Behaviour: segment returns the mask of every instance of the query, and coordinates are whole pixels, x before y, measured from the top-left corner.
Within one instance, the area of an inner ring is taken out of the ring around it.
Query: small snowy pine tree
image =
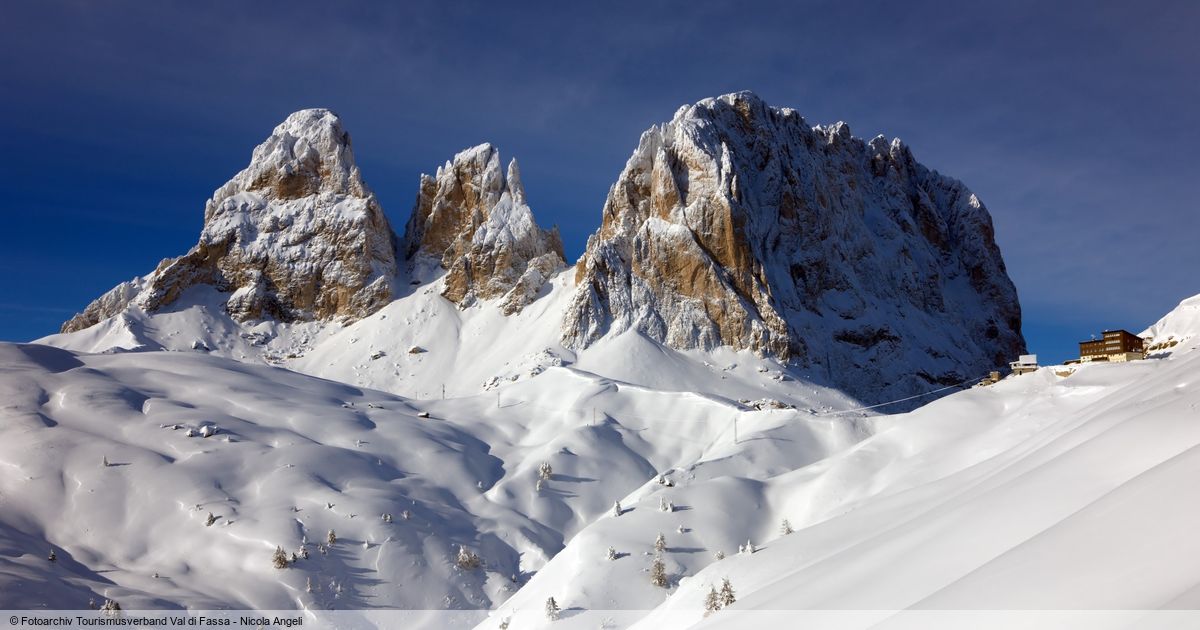
[[[334,529],[330,529],[327,534],[327,542],[329,546],[335,545],[337,541],[337,537]]]
[[[306,582],[305,593],[313,593],[313,585],[311,576],[306,577]]]
[[[535,487],[535,491],[539,493],[542,491],[544,483],[544,479],[540,478],[536,481]]]
[[[56,555],[55,551],[51,548],[48,555],[48,561],[53,562],[55,562],[57,558]]]
[[[786,536],[792,534],[794,531],[791,526],[789,521],[786,518],[782,521],[780,530],[782,535]]]
[[[550,464],[544,461],[540,465],[538,469],[539,478],[543,480],[549,480],[553,474],[553,470]]]
[[[671,511],[670,507],[665,497],[666,496],[660,496],[659,509],[663,512],[667,512]]]
[[[721,602],[720,597],[715,587],[711,587],[705,599],[705,615],[706,617],[715,612],[719,611],[721,607]]]
[[[287,555],[281,547],[277,546],[276,550],[272,553],[272,562],[275,569],[283,569],[287,568],[289,563]]]
[[[656,555],[652,563],[650,570],[650,580],[653,585],[664,588],[668,587],[668,581],[665,568],[665,564],[661,556]]]
[[[549,621],[555,621],[559,620],[561,610],[554,597],[551,596],[546,600],[545,609],[546,616]]]
[[[722,551],[717,551],[714,555],[715,559],[718,561],[725,559],[725,553]]]
[[[109,467],[110,465],[109,461],[105,455],[102,460],[102,466],[105,467]]]
[[[211,526],[217,521],[217,517],[210,512],[209,511],[205,524],[207,526]]]
[[[654,548],[656,552],[661,553],[666,550],[666,542],[664,534],[660,532],[657,537],[654,544]]]
[[[622,515],[622,508],[620,502],[616,500],[613,507],[613,517]]]
[[[614,547],[609,546],[606,553],[606,559],[611,561],[617,559],[617,553]]]
[[[725,608],[735,603],[736,599],[734,591],[729,579],[725,578],[719,593],[721,608]]]

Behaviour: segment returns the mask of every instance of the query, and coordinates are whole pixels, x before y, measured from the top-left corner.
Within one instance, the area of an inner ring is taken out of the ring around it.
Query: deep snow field
[[[87,608],[89,600],[116,599],[125,608],[333,608],[494,609],[484,628],[511,617],[514,627],[541,627],[545,600],[553,595],[568,621],[589,611],[625,611],[618,622],[648,628],[739,626],[739,610],[1037,609],[1183,609],[1200,607],[1200,509],[1193,495],[1200,475],[1199,296],[1186,301],[1146,334],[1177,343],[1138,363],[1057,366],[949,395],[909,413],[884,415],[852,410],[859,403],[746,353],[672,352],[633,334],[615,336],[576,356],[553,343],[558,331],[538,329],[536,308],[556,308],[551,298],[504,322],[482,309],[464,316],[419,290],[351,328],[246,329],[203,314],[204,295],[195,295],[189,307],[139,320],[127,313],[86,331],[36,344],[0,344],[0,608]],[[737,592],[734,606],[704,618],[705,595],[727,578]],[[649,571],[656,535],[664,534],[667,589],[651,585]],[[308,555],[284,570],[271,567],[272,550],[298,551],[306,538]],[[454,563],[460,544],[481,557],[483,567],[463,570]],[[756,410],[749,401],[778,400],[796,408]],[[538,467],[544,461],[554,469],[538,490]],[[338,542],[318,551],[332,528]],[[494,343],[462,342],[480,334]],[[756,552],[737,553],[749,540]]]

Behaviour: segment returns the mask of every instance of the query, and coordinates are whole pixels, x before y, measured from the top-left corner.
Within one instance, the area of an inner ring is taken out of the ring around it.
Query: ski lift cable
[[[983,380],[987,375],[967,380],[926,392],[890,401],[862,407],[833,411],[816,413],[813,415],[822,416],[829,416],[868,410],[907,401],[941,392],[950,389],[960,387]]]

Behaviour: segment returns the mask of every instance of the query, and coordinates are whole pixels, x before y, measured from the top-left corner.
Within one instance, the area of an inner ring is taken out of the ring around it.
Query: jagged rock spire
[[[477,299],[501,299],[501,307],[507,315],[518,312],[535,297],[548,278],[565,265],[558,229],[544,230],[538,226],[527,203],[516,159],[509,163],[506,176],[502,169],[499,151],[489,144],[482,144],[461,152],[438,169],[435,176],[422,175],[419,194],[403,240],[403,248],[410,260],[433,259],[445,270],[442,295],[465,308]]]

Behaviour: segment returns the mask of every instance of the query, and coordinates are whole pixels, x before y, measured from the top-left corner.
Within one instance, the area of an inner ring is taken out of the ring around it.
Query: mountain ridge
[[[631,330],[676,350],[710,350],[724,346],[778,359],[808,379],[821,378],[868,402],[899,398],[980,376],[1024,351],[1019,303],[996,244],[987,208],[960,182],[923,167],[900,140],[854,138],[845,123],[812,127],[793,109],[771,107],[751,92],[738,92],[682,106],[671,120],[646,130],[607,197],[598,228],[569,272],[575,284],[551,282],[567,268],[559,232],[536,225],[515,158],[504,168],[499,151],[488,142],[463,150],[419,181],[418,194],[402,237],[393,233],[355,168],[348,135],[333,112],[309,109],[292,115],[255,153],[250,166],[219,190],[209,202],[201,242],[183,258],[165,261],[152,275],[119,285],[65,325],[64,332],[78,331],[133,306],[152,313],[197,283],[232,293],[220,309],[246,326],[263,321],[353,324],[427,285],[459,309],[494,308],[511,317],[554,291],[573,291],[568,304],[553,299],[541,325],[559,330],[558,356],[583,352],[600,338]],[[343,195],[364,207],[357,224],[316,231],[302,227],[341,215]],[[317,265],[276,252],[302,252],[316,244]],[[348,261],[351,281],[325,282]],[[292,346],[280,355],[299,356],[307,350]],[[218,338],[193,344],[212,349]]]

